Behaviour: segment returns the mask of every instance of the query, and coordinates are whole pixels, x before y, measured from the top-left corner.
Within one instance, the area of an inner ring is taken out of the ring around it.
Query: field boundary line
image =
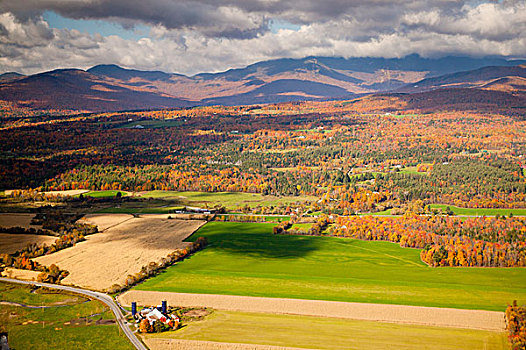
[[[132,300],[143,306],[157,305],[163,300],[167,300],[170,305],[188,307],[208,307],[221,310],[263,313],[297,315],[338,318],[429,326],[483,330],[505,332],[505,312],[431,307],[401,305],[312,300],[224,295],[183,293],[136,290],[130,290],[118,296],[118,301],[123,305],[131,305]]]
[[[288,347],[268,345],[259,344],[237,343],[222,342],[198,340],[174,338],[170,338],[144,337],[143,340],[149,348],[153,349],[182,350],[191,350],[195,349],[208,350],[316,350],[313,348],[306,349],[304,348]]]
[[[107,227],[97,233],[103,233],[108,230],[115,227],[120,225],[135,218],[135,216],[131,214],[128,214],[132,217],[126,219],[122,221]],[[86,221],[90,219],[85,215],[80,220]],[[103,215],[109,215],[107,214],[100,214]],[[118,214],[116,215],[120,215],[122,214]]]

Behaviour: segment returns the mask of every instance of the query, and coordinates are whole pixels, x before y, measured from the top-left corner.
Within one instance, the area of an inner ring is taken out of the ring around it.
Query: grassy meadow
[[[116,324],[104,324],[104,320],[113,320],[113,314],[101,303],[97,301],[90,301],[80,296],[39,289],[31,294],[31,287],[0,282],[0,300],[32,306],[40,306],[39,308],[30,308],[14,305],[0,305],[0,328],[9,333],[9,343],[12,349],[113,349],[117,350],[126,349],[133,349],[127,338],[120,332]],[[43,309],[42,306],[49,306]]]
[[[158,191],[150,191],[141,195],[143,198],[175,199],[179,199],[189,205],[202,206],[207,205],[211,207],[218,205],[224,205],[227,209],[247,205],[251,207],[262,206],[269,206],[283,204],[288,204],[298,202],[303,202],[316,199],[316,197],[308,196],[284,196],[280,197],[274,196],[267,196],[257,193],[227,192],[196,192]]]
[[[280,235],[272,235],[273,224],[235,223],[210,222],[203,227],[189,239],[205,236],[209,241],[209,246],[188,259],[169,268],[165,272],[138,285],[136,289],[194,293],[241,295],[377,303],[446,307],[503,311],[508,303],[516,299],[521,303],[526,302],[526,268],[431,268],[421,262],[418,249],[402,248],[395,243],[376,241],[363,241],[345,238]]]
[[[129,196],[130,192],[125,191],[111,190],[104,190],[102,191],[91,191],[83,194],[84,197],[103,198],[112,197],[116,197],[117,193],[120,192],[123,197],[125,196]]]
[[[189,323],[178,331],[146,336],[150,338],[170,338],[235,343],[260,344],[291,347],[341,350],[348,349],[401,349],[414,350],[427,349],[445,350],[490,349],[499,350],[510,349],[505,333],[475,330],[421,326],[330,318],[323,318],[307,316],[284,315],[223,311],[215,311],[203,321]]]
[[[483,216],[487,216],[504,215],[508,216],[512,214],[516,216],[526,216],[526,209],[512,209],[490,208],[463,208],[449,205],[441,204],[431,204],[430,207],[432,209],[441,209],[443,212],[448,206],[455,215],[464,215]]]

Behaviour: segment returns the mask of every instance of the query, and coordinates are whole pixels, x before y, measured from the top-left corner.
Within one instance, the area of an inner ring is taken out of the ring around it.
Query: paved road
[[[67,291],[80,294],[100,301],[107,305],[113,313],[119,326],[123,331],[135,348],[139,350],[149,350],[135,335],[126,324],[126,321],[117,305],[109,295],[102,293],[67,286],[45,283],[30,281],[24,281],[0,277],[0,281],[22,284],[39,286]]]

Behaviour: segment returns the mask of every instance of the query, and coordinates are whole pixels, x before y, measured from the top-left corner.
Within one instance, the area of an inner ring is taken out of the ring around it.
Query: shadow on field
[[[207,236],[209,243],[205,250],[219,253],[224,252],[230,254],[238,254],[255,258],[276,258],[291,259],[300,258],[310,254],[320,248],[320,240],[313,237],[306,236],[276,235],[272,234],[272,224],[221,223],[209,223],[196,232],[190,240],[192,240],[200,236]]]

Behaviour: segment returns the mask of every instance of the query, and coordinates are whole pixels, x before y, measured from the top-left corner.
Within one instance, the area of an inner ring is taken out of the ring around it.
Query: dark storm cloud
[[[20,18],[26,18],[32,14],[37,14],[47,10],[53,11],[65,17],[76,19],[100,19],[118,22],[125,26],[132,26],[137,22],[155,25],[161,25],[168,29],[189,29],[198,31],[207,36],[218,37],[250,38],[269,30],[268,25],[268,18],[281,18],[295,24],[305,25],[342,19],[351,19],[370,28],[377,28],[368,36],[373,36],[390,28],[397,24],[399,18],[408,11],[419,11],[427,9],[438,8],[446,12],[458,11],[464,3],[463,1],[420,1],[401,0],[397,1],[379,0],[292,0],[159,0],[152,1],[136,0],[94,0],[90,1],[76,0],[3,0],[0,7],[5,12],[11,12]]]
[[[14,13],[19,18],[24,19],[33,14],[39,14],[46,10],[53,11],[64,17],[76,19],[99,19],[117,22],[126,27],[132,26],[136,23],[144,23],[152,25],[161,25],[169,29],[187,29],[196,30],[208,36],[243,38],[254,37],[259,33],[268,30],[268,21],[262,13],[252,13],[234,3],[223,1],[183,1],[161,0],[154,1],[134,0],[105,0],[83,1],[72,0],[68,1],[60,0],[27,0],[22,2],[18,0],[4,0],[0,5],[1,11]]]

